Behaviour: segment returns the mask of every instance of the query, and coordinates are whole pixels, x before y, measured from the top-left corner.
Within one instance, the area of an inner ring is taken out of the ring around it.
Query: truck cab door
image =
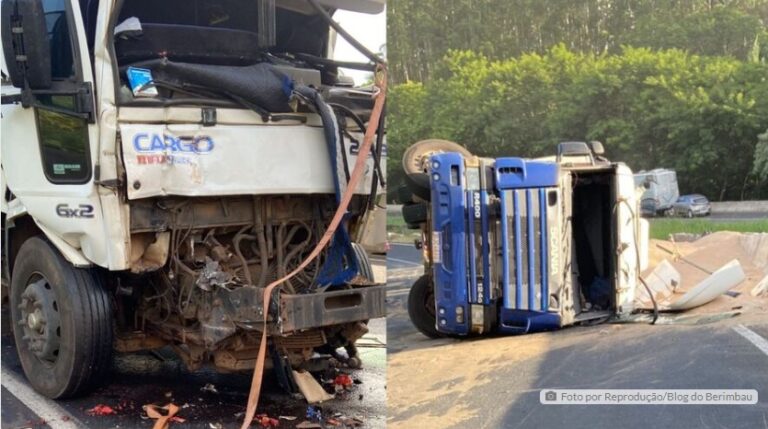
[[[94,182],[94,172],[98,151],[98,131],[95,117],[92,68],[78,0],[2,0],[2,41],[5,64],[10,82],[4,82],[2,89],[2,165],[9,188],[44,232],[59,239],[61,253],[74,250],[81,252],[91,261],[104,259],[104,244],[101,231],[101,210]]]

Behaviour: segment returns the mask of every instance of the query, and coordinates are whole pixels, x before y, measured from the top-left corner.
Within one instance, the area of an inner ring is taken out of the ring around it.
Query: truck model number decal
[[[481,218],[481,203],[480,192],[473,192],[473,200],[474,216],[477,220]]]
[[[81,204],[76,207],[78,208],[72,208],[67,204],[62,203],[56,206],[56,212],[59,217],[68,218],[94,218],[94,206],[86,204]]]

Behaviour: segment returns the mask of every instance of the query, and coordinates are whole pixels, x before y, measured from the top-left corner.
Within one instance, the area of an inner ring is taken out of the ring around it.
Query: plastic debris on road
[[[321,425],[317,423],[309,421],[303,421],[296,426],[297,429],[322,429]]]
[[[219,393],[215,386],[211,383],[207,383],[207,384],[203,386],[200,390],[203,392],[207,392],[217,394]]]
[[[278,419],[272,418],[265,414],[257,414],[254,421],[258,423],[262,428],[278,427],[279,423]]]
[[[308,406],[306,412],[306,418],[310,420],[321,421],[322,421],[322,410],[320,407]]]
[[[304,371],[300,372],[293,370],[293,377],[299,390],[309,404],[314,404],[326,401],[333,398],[333,395],[328,394],[309,372]]]
[[[353,385],[353,381],[351,377],[347,374],[342,373],[338,375],[337,375],[335,379],[334,380],[334,385],[338,387],[344,388],[348,388]]]
[[[117,414],[115,410],[111,407],[103,404],[99,404],[90,409],[86,410],[86,414],[90,416],[101,416],[112,415]]]

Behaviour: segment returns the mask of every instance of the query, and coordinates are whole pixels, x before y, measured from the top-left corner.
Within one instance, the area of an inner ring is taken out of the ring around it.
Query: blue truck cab
[[[514,157],[482,158],[457,152],[432,153],[424,162],[428,172],[431,196],[427,221],[422,224],[427,272],[433,288],[434,304],[434,330],[441,335],[518,334],[549,330],[588,320],[620,318],[633,310],[634,293],[640,271],[646,263],[647,225],[640,220],[637,194],[631,170],[624,164],[610,162],[598,156],[585,143],[571,142],[554,157],[533,160]]]

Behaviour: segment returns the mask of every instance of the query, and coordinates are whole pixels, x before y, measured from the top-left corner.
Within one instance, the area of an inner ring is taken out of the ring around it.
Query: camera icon
[[[544,400],[548,402],[552,402],[557,401],[557,393],[553,391],[546,391],[544,395]]]

